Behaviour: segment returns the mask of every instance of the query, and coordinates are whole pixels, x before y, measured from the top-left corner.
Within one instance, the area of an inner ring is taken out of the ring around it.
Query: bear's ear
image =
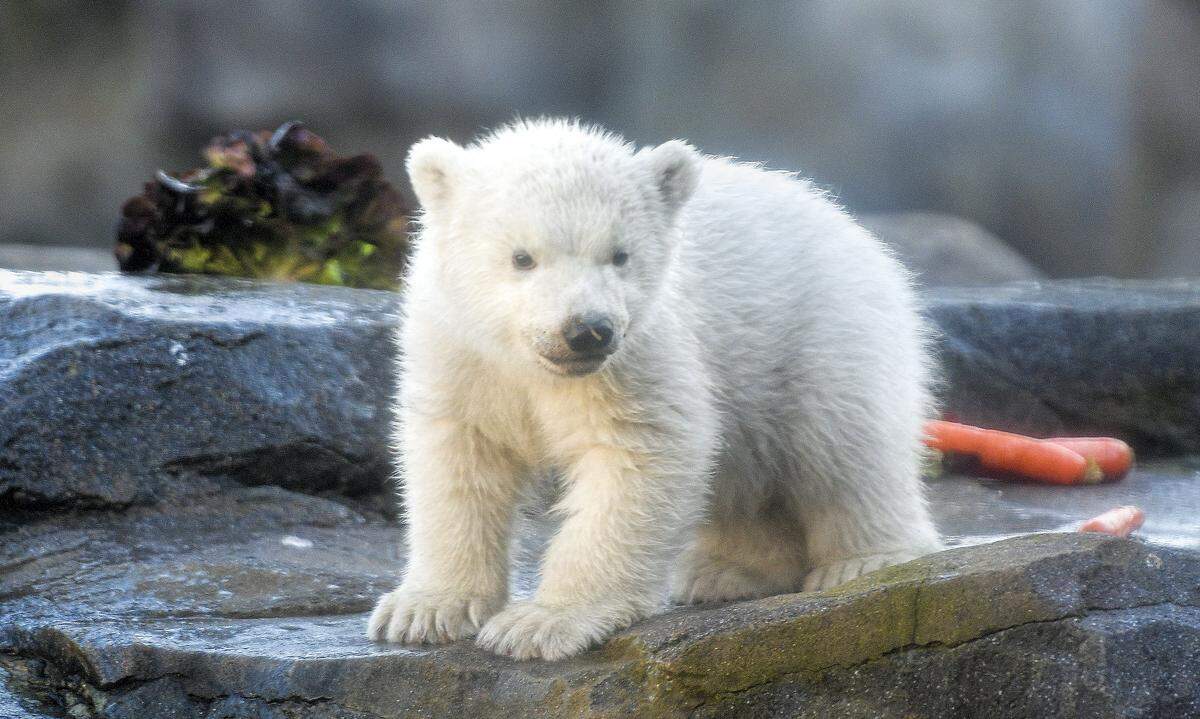
[[[444,205],[452,193],[459,175],[463,169],[464,148],[451,141],[437,137],[429,137],[416,142],[409,151],[406,162],[406,168],[413,188],[422,206],[427,210]]]
[[[698,183],[701,159],[697,151],[687,143],[677,140],[672,140],[653,148],[646,148],[639,152],[650,166],[657,188],[672,215],[690,198]]]

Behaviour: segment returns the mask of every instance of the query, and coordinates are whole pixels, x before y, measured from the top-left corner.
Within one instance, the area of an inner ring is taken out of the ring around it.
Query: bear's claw
[[[376,605],[368,624],[368,635],[371,640],[399,643],[431,644],[444,643],[474,636],[486,620],[502,606],[504,598],[413,590],[401,587],[383,596]]]
[[[679,582],[672,593],[672,601],[678,604],[698,604],[714,602],[727,602],[762,597],[789,591],[776,583],[757,576],[750,570],[730,564],[719,562],[711,562],[691,570],[688,575]]]
[[[804,582],[804,591],[818,591],[831,588],[884,567],[902,563],[924,555],[929,552],[916,550],[904,550],[893,552],[869,555],[830,562],[816,566],[807,575]]]

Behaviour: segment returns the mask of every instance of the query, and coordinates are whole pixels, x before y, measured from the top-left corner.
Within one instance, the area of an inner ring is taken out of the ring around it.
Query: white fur
[[[681,141],[641,151],[602,131],[563,121],[516,122],[466,148],[436,138],[420,142],[410,152],[409,171],[426,213],[407,281],[398,439],[411,555],[402,586],[382,599],[370,620],[370,636],[391,641],[440,642],[478,634],[479,645],[520,659],[569,657],[661,607],[670,587],[677,602],[708,602],[823,588],[939,548],[922,496],[918,473],[921,428],[930,411],[925,333],[906,274],[885,249],[825,196],[794,176],[697,154]],[[516,504],[546,468],[556,469],[564,488],[557,510],[565,517],[543,560],[541,585],[530,600],[507,603],[509,541]],[[568,316],[599,311],[613,317],[621,347],[595,373],[569,377],[548,360],[563,350],[560,328]],[[511,256],[519,249],[537,260],[533,270],[515,269]],[[624,268],[610,262],[618,248],[631,256]]]

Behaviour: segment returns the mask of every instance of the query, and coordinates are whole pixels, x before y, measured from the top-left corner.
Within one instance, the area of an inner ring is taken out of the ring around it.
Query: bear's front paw
[[[804,591],[816,591],[828,589],[878,569],[912,560],[929,553],[921,550],[903,550],[892,552],[868,555],[824,563],[813,568],[807,575],[804,582]]]
[[[522,660],[539,658],[552,661],[575,655],[603,639],[618,627],[618,622],[605,612],[579,606],[553,607],[531,601],[514,602],[485,624],[475,643],[490,651]]]
[[[379,600],[369,620],[368,637],[375,641],[414,643],[443,643],[474,636],[485,621],[501,608],[505,597],[473,595],[409,589],[402,586]]]

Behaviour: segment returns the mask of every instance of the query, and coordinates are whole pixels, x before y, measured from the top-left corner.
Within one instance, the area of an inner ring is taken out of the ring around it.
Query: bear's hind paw
[[[772,582],[759,577],[752,571],[731,564],[712,562],[691,570],[688,576],[676,585],[672,592],[672,601],[678,604],[695,604],[736,601],[795,591],[794,584],[790,587],[783,582],[777,581]]]
[[[818,591],[831,588],[884,567],[902,563],[922,556],[927,552],[908,550],[894,552],[866,555],[821,564],[813,568],[807,575],[804,582],[804,591]]]

